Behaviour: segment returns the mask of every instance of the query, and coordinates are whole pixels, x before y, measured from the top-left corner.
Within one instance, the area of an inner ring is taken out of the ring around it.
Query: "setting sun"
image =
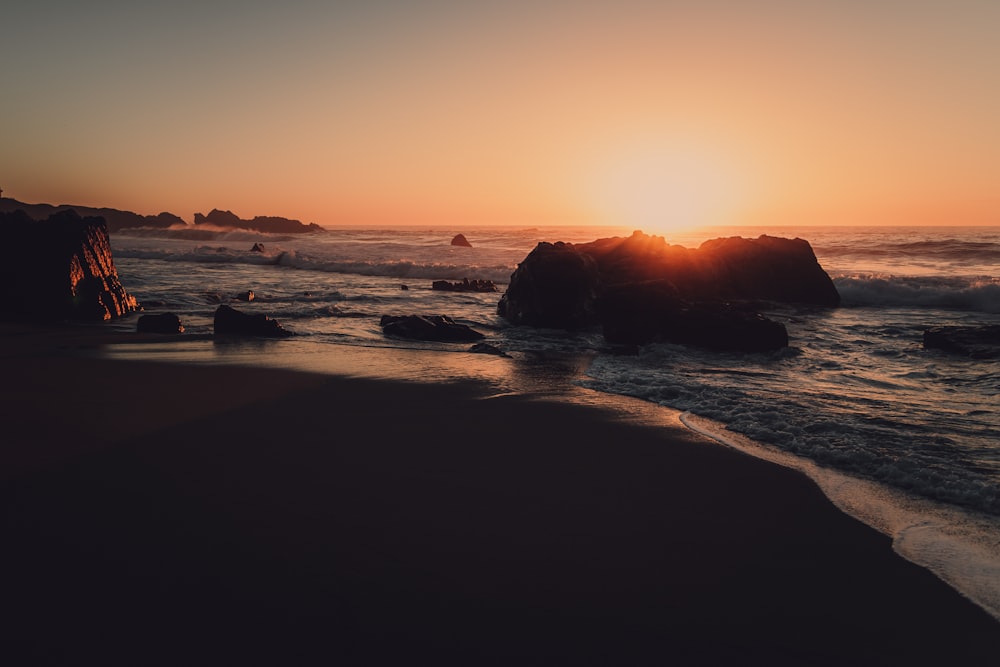
[[[152,215],[166,210],[184,217],[218,206],[260,215],[283,215],[322,225],[379,223],[544,224],[554,221],[632,225],[658,230],[705,224],[923,224],[997,224],[1000,208],[993,182],[998,152],[994,119],[1000,115],[1000,95],[990,82],[1000,47],[994,35],[1000,4],[971,2],[914,8],[894,16],[887,6],[793,5],[626,3],[541,3],[514,7],[444,2],[389,10],[296,2],[240,9],[238,18],[220,7],[200,12],[156,6],[127,14],[69,3],[55,15],[24,4],[5,18],[15,29],[0,45],[5,98],[0,108],[8,139],[0,156],[0,183],[7,196],[29,201],[117,207]],[[64,104],[83,95],[101,104]]]
[[[741,179],[732,165],[717,154],[690,141],[666,140],[622,148],[607,157],[595,171],[591,194],[594,208],[608,221],[660,234],[690,228],[732,222],[732,217],[745,198],[746,179]]]

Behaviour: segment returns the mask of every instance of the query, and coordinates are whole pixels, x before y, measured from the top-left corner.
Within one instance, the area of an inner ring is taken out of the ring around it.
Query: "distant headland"
[[[322,227],[314,223],[305,224],[298,220],[273,216],[257,216],[251,219],[242,219],[228,210],[213,209],[206,215],[194,213],[194,225],[190,225],[177,215],[167,212],[162,212],[157,215],[142,215],[134,212],[104,207],[95,207],[67,204],[53,205],[45,203],[33,204],[23,202],[4,196],[0,201],[0,213],[22,210],[33,220],[43,220],[54,214],[74,209],[80,216],[87,217],[95,216],[104,218],[110,234],[127,229],[147,228],[164,229],[180,226],[189,227],[207,225],[219,227],[243,229],[267,233],[305,233],[323,231]]]

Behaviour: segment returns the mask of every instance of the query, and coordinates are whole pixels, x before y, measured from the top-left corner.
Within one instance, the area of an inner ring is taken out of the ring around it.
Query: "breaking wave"
[[[1000,312],[1000,279],[982,276],[949,277],[937,276],[899,276],[871,274],[833,276],[834,282],[845,306],[933,308],[959,310],[996,314]]]

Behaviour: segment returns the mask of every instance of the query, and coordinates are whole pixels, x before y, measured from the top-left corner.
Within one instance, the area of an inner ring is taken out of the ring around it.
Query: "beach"
[[[503,391],[476,381],[427,382],[367,378],[245,365],[202,365],[109,359],[98,353],[109,334],[4,325],[0,403],[5,434],[2,452],[2,652],[16,664],[223,664],[704,665],[761,663],[791,665],[990,664],[1000,652],[1000,623],[934,576],[893,552],[890,539],[841,512],[803,475],[733,451],[685,429],[672,411],[623,397],[586,398],[597,392]]]

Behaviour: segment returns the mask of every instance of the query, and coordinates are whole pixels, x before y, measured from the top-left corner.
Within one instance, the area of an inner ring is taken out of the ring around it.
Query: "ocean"
[[[891,537],[897,553],[933,571],[1000,621],[1000,358],[972,359],[922,348],[923,330],[940,325],[1000,324],[1000,227],[891,227],[707,228],[666,236],[668,242],[693,248],[710,237],[767,235],[806,238],[839,290],[843,305],[835,310],[776,305],[764,314],[787,325],[790,347],[767,354],[728,354],[675,345],[647,345],[636,355],[614,354],[597,331],[567,332],[510,326],[496,314],[496,305],[515,267],[541,241],[585,242],[633,232],[624,227],[401,227],[338,227],[306,235],[272,235],[226,229],[131,230],[112,234],[112,251],[122,282],[149,312],[174,312],[187,330],[177,343],[111,345],[101,355],[215,364],[247,363],[343,373],[441,381],[473,377],[494,383],[499,391],[553,391],[567,383],[610,396],[626,396],[681,411],[684,424],[726,445],[804,471],[840,508]],[[378,322],[385,315],[444,314],[485,334],[486,341],[508,355],[470,354],[468,344],[407,342],[384,337]],[[222,302],[249,313],[267,313],[295,335],[287,339],[225,342],[211,340],[213,313]],[[432,291],[431,281],[465,279],[494,280],[498,293]],[[134,331],[138,313],[106,325]],[[449,245],[457,232],[466,236],[472,248]],[[238,299],[252,290],[252,302]]]

